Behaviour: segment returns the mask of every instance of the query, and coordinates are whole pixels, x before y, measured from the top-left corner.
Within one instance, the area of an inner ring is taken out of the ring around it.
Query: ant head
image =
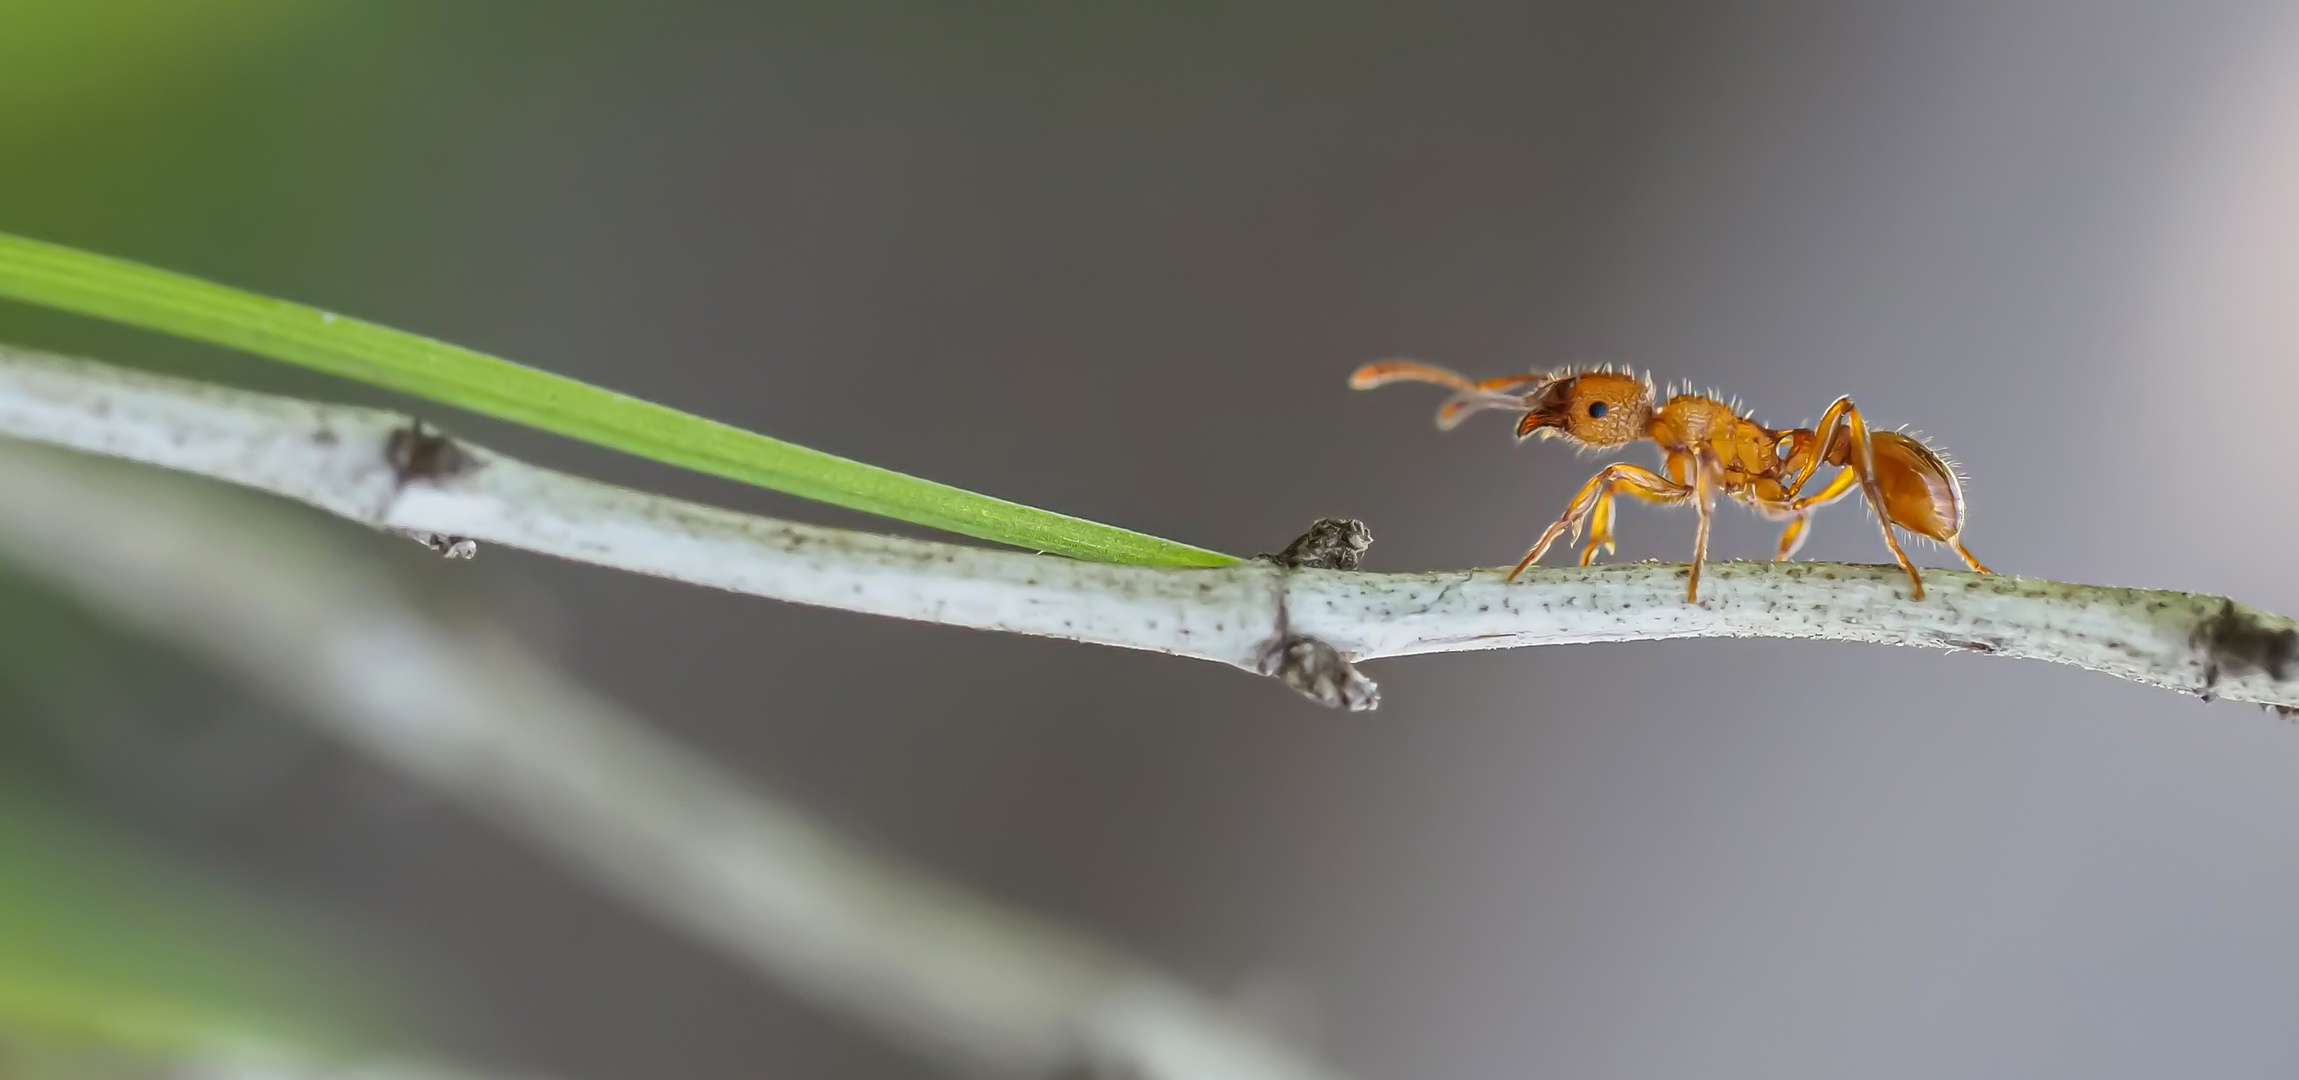
[[[1622,445],[1646,436],[1653,408],[1653,390],[1647,382],[1625,372],[1598,370],[1559,375],[1535,388],[1525,399],[1529,409],[1516,428],[1518,438],[1555,436],[1587,446],[1606,447]]]

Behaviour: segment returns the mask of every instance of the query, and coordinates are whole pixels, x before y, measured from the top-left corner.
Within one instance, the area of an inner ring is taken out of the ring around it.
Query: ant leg
[[[1614,552],[1614,538],[1612,527],[1615,515],[1615,503],[1614,492],[1609,485],[1599,497],[1588,519],[1588,541],[1580,556],[1579,565],[1585,567],[1591,564],[1600,547],[1609,554]]]
[[[1841,397],[1829,407],[1818,426],[1820,454],[1824,458],[1839,427],[1849,438],[1847,468],[1855,474],[1866,498],[1875,514],[1887,546],[1910,579],[1913,600],[1920,601],[1925,597],[1920,573],[1905,553],[1895,536],[1889,510],[1876,477],[1870,434],[1863,419],[1849,397]]]
[[[1843,469],[1820,491],[1810,496],[1790,500],[1777,507],[1792,516],[1784,529],[1775,561],[1787,561],[1799,550],[1807,535],[1812,510],[1835,501],[1847,494],[1858,481],[1857,475],[1850,469]]]
[[[1975,572],[1986,574],[1994,573],[1991,569],[1981,563],[1975,556],[1971,554],[1958,537],[1950,542],[1951,547],[1967,564]]]
[[[1616,486],[1637,498],[1664,505],[1683,501],[1693,491],[1644,467],[1627,463],[1615,463],[1600,471],[1580,488],[1564,513],[1546,530],[1537,543],[1505,579],[1512,581],[1542,556],[1569,529],[1575,529],[1597,512],[1600,502],[1604,505],[1604,517],[1600,524],[1602,541],[1609,545],[1612,495]],[[1599,538],[1592,533],[1591,551]]]
[[[1806,537],[1811,515],[1807,513],[1800,513],[1792,517],[1783,529],[1774,561],[1779,562],[1789,561],[1801,547]]]
[[[1713,456],[1704,451],[1695,461],[1693,467],[1693,502],[1698,515],[1695,548],[1688,575],[1687,603],[1696,603],[1700,575],[1707,552],[1713,513]]]
[[[1600,547],[1609,555],[1614,551],[1613,523],[1615,519],[1615,495],[1621,493],[1658,505],[1673,505],[1683,501],[1682,485],[1666,478],[1660,478],[1670,486],[1666,489],[1652,488],[1650,480],[1631,475],[1617,477],[1602,489],[1587,516],[1588,542],[1582,551],[1579,565],[1588,567],[1593,561]]]

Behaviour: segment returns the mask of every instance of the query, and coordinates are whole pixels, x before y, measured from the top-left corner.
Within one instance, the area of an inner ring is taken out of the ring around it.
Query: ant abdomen
[[[1960,485],[1951,466],[1937,453],[1917,439],[1895,431],[1874,431],[1869,435],[1875,480],[1882,496],[1884,515],[1896,526],[1940,542],[1952,542],[1962,529],[1963,508]]]

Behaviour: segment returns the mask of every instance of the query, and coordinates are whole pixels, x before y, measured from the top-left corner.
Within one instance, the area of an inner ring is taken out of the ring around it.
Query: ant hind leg
[[[1975,572],[1985,574],[1993,574],[1992,570],[1980,562],[1965,546],[1959,537],[1950,540],[1950,545],[1959,557]]]
[[[1911,600],[1924,600],[1924,590],[1920,572],[1904,551],[1895,533],[1891,511],[1876,477],[1870,433],[1863,418],[1849,397],[1840,397],[1827,410],[1817,428],[1820,451],[1826,455],[1840,429],[1848,438],[1846,471],[1854,475],[1877,518],[1880,530],[1888,548],[1911,582]]]

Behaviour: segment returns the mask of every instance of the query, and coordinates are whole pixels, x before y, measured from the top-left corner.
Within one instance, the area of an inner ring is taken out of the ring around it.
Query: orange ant
[[[1893,526],[1950,546],[1974,571],[1989,573],[1959,539],[1966,516],[1958,477],[1945,458],[1922,442],[1898,431],[1871,431],[1849,397],[1838,398],[1814,428],[1771,430],[1742,415],[1736,406],[1699,393],[1674,394],[1659,404],[1650,381],[1608,368],[1523,374],[1473,381],[1442,367],[1408,360],[1367,364],[1352,374],[1349,385],[1360,390],[1403,381],[1434,383],[1457,391],[1437,412],[1439,429],[1449,430],[1475,411],[1521,411],[1516,438],[1557,437],[1584,448],[1610,448],[1650,439],[1662,453],[1665,475],[1627,462],[1608,465],[1582,486],[1564,512],[1508,575],[1510,582],[1541,557],[1569,528],[1577,539],[1585,522],[1590,536],[1579,563],[1589,566],[1600,547],[1612,553],[1615,493],[1662,505],[1692,504],[1699,516],[1686,596],[1696,602],[1700,573],[1707,554],[1713,498],[1719,492],[1738,499],[1769,519],[1786,521],[1776,559],[1787,560],[1803,545],[1812,511],[1840,499],[1857,486],[1878,514],[1886,545],[1909,576],[1916,601],[1924,597],[1921,577],[1893,533]],[[1814,494],[1798,494],[1823,463],[1842,470]]]

